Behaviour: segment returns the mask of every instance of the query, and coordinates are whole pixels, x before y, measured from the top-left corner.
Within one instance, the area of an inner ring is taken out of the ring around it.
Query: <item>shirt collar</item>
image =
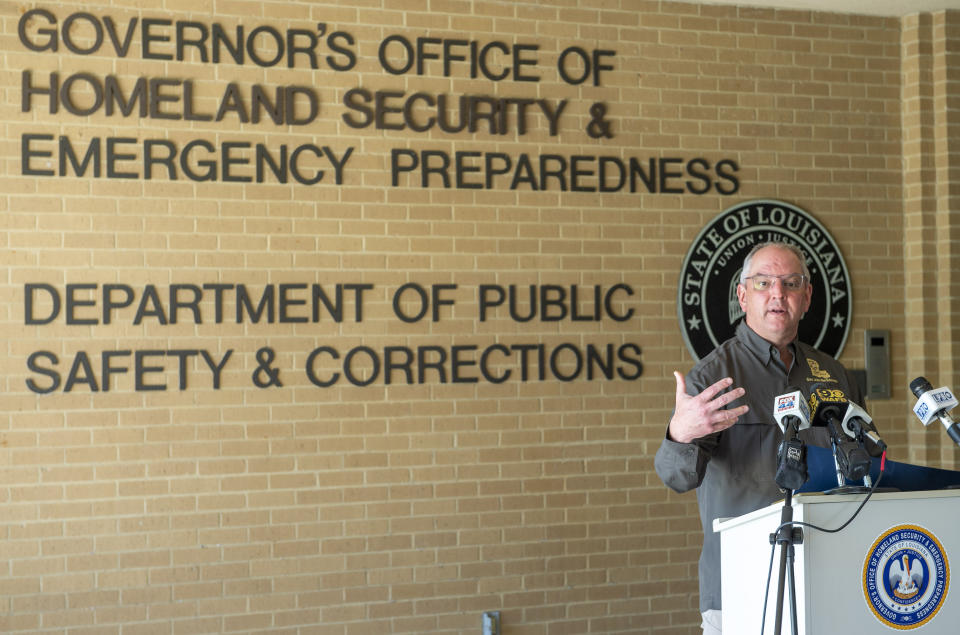
[[[771,343],[763,338],[748,326],[745,319],[742,319],[736,329],[736,336],[751,353],[766,367],[775,360],[780,362],[780,357],[775,346]],[[796,344],[797,340],[795,339],[788,344],[793,354],[794,364],[798,359],[798,353]]]

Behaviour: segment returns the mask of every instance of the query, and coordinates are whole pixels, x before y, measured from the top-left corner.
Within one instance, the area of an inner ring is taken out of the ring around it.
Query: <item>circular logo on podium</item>
[[[678,283],[678,316],[685,343],[696,361],[703,358],[721,343],[734,335],[737,324],[743,316],[736,294],[744,258],[754,246],[771,241],[793,244],[805,254],[813,291],[810,309],[800,322],[798,339],[834,357],[839,355],[847,339],[852,313],[851,286],[847,266],[834,239],[817,220],[800,208],[779,200],[752,200],[727,209],[707,224],[691,245],[685,258]]]
[[[921,527],[913,525],[901,525],[888,530],[876,540],[870,549],[863,565],[863,589],[868,606],[876,618],[882,623],[895,629],[908,630],[920,627],[932,620],[944,603],[949,586],[949,564],[941,543],[932,533]]]

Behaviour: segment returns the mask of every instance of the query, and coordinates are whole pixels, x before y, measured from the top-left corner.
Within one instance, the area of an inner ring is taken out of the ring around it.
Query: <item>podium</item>
[[[803,542],[795,546],[794,576],[796,589],[798,632],[802,635],[828,635],[851,632],[862,635],[912,631],[920,635],[954,635],[960,631],[960,576],[960,488],[931,491],[874,493],[855,520],[839,533],[826,533],[803,526]],[[769,536],[779,526],[783,501],[736,518],[714,520],[713,529],[721,533],[723,632],[735,635],[774,633],[779,546],[772,560]],[[809,494],[793,496],[794,520],[833,530],[851,518],[866,494]],[[784,596],[782,633],[791,633],[789,598]],[[767,600],[765,621],[762,616],[765,596]]]

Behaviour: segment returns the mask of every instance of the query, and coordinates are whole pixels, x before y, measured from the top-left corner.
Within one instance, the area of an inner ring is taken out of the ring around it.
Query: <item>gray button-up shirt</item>
[[[733,427],[686,444],[664,439],[655,456],[655,470],[667,486],[680,493],[696,488],[704,539],[699,565],[700,610],[721,609],[720,538],[712,529],[712,519],[735,517],[766,506],[783,497],[783,493],[775,482],[778,448],[783,436],[773,417],[775,398],[785,393],[788,386],[799,387],[806,396],[814,386],[841,389],[850,401],[863,406],[862,394],[857,384],[842,365],[832,357],[796,340],[791,344],[794,360],[788,374],[775,347],[741,322],[735,335],[697,363],[686,377],[687,393],[695,395],[726,376],[733,377],[733,387],[744,386],[746,394],[728,406],[735,407],[746,403],[750,409]],[[802,430],[799,436],[807,444],[830,447],[830,436],[825,427]]]

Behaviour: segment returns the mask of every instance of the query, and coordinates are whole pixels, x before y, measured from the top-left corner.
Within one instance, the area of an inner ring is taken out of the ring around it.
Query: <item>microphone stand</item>
[[[845,434],[839,430],[832,420],[828,425],[832,439],[832,449],[838,486],[823,492],[828,495],[839,494],[857,494],[870,492],[872,483],[869,473],[869,458],[866,454],[862,438],[856,439],[856,445],[853,449],[843,447],[844,443],[851,444],[845,440]],[[846,484],[845,469],[851,469],[851,458],[857,450],[861,451],[868,462],[867,468],[863,478],[864,485]],[[841,462],[841,454],[844,454]]]
[[[835,470],[835,474],[837,481],[837,487],[826,491],[825,494],[844,493],[850,493],[847,489],[846,482],[838,455],[840,451],[839,443],[834,438],[832,442],[832,453],[834,461]]]
[[[794,545],[803,543],[803,535],[802,528],[793,526],[793,513],[792,500],[793,490],[784,488],[785,496],[784,503],[781,513],[781,520],[777,532],[770,534],[770,544],[778,544],[780,548],[780,555],[777,594],[777,603],[774,634],[780,635],[783,621],[783,608],[785,584],[788,584],[792,635],[798,635],[798,630],[794,560],[795,553]],[[795,423],[790,423],[785,429],[785,443],[797,438],[797,427]]]

